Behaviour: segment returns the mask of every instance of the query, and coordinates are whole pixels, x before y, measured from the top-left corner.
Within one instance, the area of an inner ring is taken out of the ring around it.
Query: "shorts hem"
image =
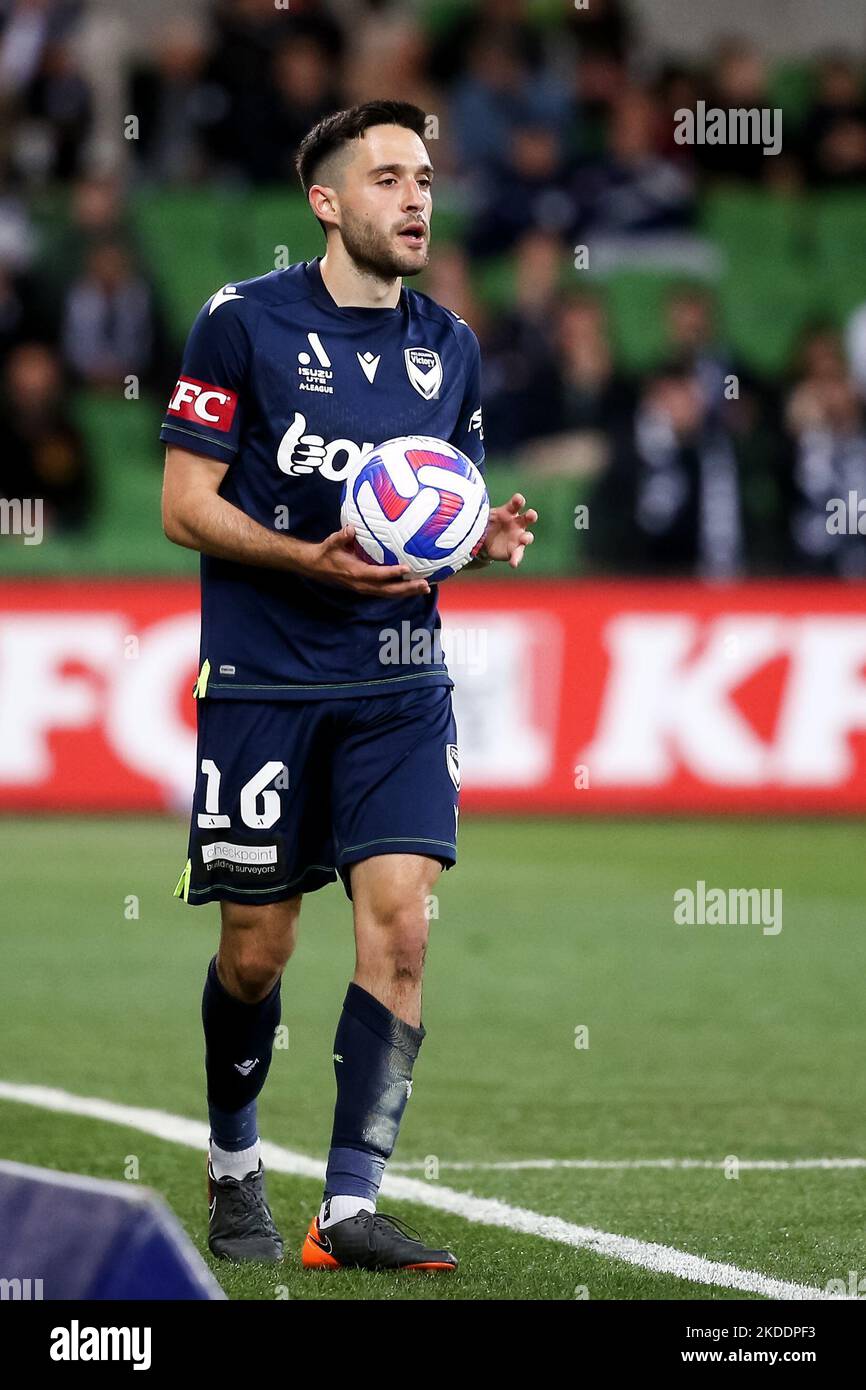
[[[225,901],[243,904],[262,905],[291,898],[301,893],[310,893],[337,881],[338,875],[335,867],[312,865],[294,878],[268,888],[259,887],[244,889],[231,885],[214,883],[200,889],[190,888],[188,896],[184,900],[191,906],[200,906],[215,902]]]
[[[457,853],[455,842],[423,837],[407,836],[405,837],[384,837],[346,847],[337,855],[337,867],[340,871],[349,865],[383,854],[414,853],[439,860],[449,867],[456,863]]]

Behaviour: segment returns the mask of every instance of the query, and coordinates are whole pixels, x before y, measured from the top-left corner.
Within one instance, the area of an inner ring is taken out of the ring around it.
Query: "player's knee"
[[[229,993],[247,1003],[257,1003],[266,997],[280,978],[286,963],[286,957],[272,949],[263,949],[252,943],[244,943],[242,947],[229,950],[220,950],[218,961],[219,975]]]
[[[300,898],[268,908],[246,908],[231,904],[223,904],[223,923],[218,959],[220,976],[229,992],[246,1002],[258,1002],[270,992],[280,977],[295,947],[300,903]]]

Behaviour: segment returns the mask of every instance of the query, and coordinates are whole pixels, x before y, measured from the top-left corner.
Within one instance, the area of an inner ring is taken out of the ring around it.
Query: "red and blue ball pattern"
[[[346,480],[342,509],[343,522],[355,526],[357,551],[370,563],[394,565],[403,563],[435,583],[454,574],[476,554],[483,543],[489,512],[489,500],[482,476],[474,463],[454,446],[442,441],[421,436],[390,440],[367,453]]]

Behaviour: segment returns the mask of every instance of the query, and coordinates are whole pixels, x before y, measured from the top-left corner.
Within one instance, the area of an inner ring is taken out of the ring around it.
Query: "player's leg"
[[[356,951],[356,966],[352,984],[374,997],[394,1015],[416,1029],[420,1029],[422,982],[429,932],[428,903],[433,888],[442,871],[442,865],[438,860],[415,854],[393,854],[371,858],[351,865],[349,872],[352,892]]]
[[[366,704],[342,750],[340,789],[335,789],[338,862],[354,903],[357,968],[347,992],[334,1043],[337,1098],[323,1204],[310,1229],[304,1249],[304,1264],[315,1267],[344,1267],[452,1269],[457,1265],[451,1253],[409,1238],[389,1219],[375,1213],[378,1190],[411,1091],[413,1069],[425,1032],[421,1020],[421,990],[428,931],[428,899],[442,868],[454,862],[457,790],[456,737],[448,689]]]
[[[275,1035],[281,1017],[280,998],[281,976],[294,948],[302,895],[278,903],[255,905],[221,904],[222,927],[218,954],[210,961],[202,999],[210,1138],[208,1168],[210,1208],[209,1245],[215,1255],[238,1260],[279,1260],[284,1250],[266,1200],[257,1119],[257,1100],[269,1072]]]
[[[302,895],[284,901],[266,905],[221,904],[222,928],[218,953],[209,964],[202,1000],[202,1017],[205,1037],[208,1107],[211,1132],[211,1163],[215,1176],[242,1179],[247,1172],[258,1169],[260,1150],[255,1102],[265,1083],[271,1062],[275,1031],[280,1021],[280,989],[282,972],[294,948]]]
[[[320,762],[321,740],[318,722],[311,712],[297,705],[207,701],[199,704],[198,775],[194,798],[189,862],[177,890],[190,903],[220,902],[222,927],[218,953],[209,964],[201,1003],[206,1047],[207,1098],[211,1132],[209,1151],[210,1247],[214,1254],[237,1260],[276,1260],[282,1257],[282,1244],[266,1202],[255,1103],[267,1077],[280,1010],[280,978],[294,947],[302,894],[334,879],[329,809],[320,792],[320,778],[309,779],[308,768]]]
[[[374,1210],[386,1161],[392,1152],[412,1084],[412,1071],[425,1033],[421,1023],[421,988],[428,929],[424,904],[442,868],[437,861],[419,855],[386,855],[373,858],[351,866],[356,948],[356,970],[346,995],[334,1042],[337,1102],[325,1184],[326,1221],[337,1221],[361,1209]]]

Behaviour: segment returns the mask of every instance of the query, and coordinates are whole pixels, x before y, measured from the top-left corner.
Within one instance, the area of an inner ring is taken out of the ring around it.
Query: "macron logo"
[[[208,310],[208,316],[212,315],[217,308],[228,301],[242,299],[245,297],[237,293],[236,286],[230,284],[223,287],[214,294],[211,300]]]
[[[368,351],[363,354],[356,352],[357,359],[368,381],[372,384],[374,382],[381,355],[374,356]]]
[[[229,390],[190,378],[180,377],[168,406],[168,413],[179,416],[187,421],[206,425],[227,433],[231,428],[237,404],[237,394]]]
[[[245,1060],[243,1063],[233,1063],[234,1067],[242,1076],[247,1077],[258,1063],[259,1058]]]

